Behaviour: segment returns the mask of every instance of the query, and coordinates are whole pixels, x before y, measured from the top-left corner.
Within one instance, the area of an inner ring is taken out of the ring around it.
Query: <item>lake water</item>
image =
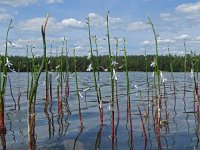
[[[63,93],[63,114],[58,118],[58,105],[56,73],[53,73],[53,98],[52,103],[49,103],[46,111],[44,111],[45,103],[45,87],[44,80],[45,74],[42,72],[37,92],[37,97],[35,109],[35,135],[34,137],[36,149],[76,149],[78,150],[101,149],[105,150],[112,149],[111,126],[111,119],[110,100],[111,96],[110,77],[110,72],[100,73],[100,84],[102,96],[104,113],[104,126],[100,126],[98,105],[96,95],[94,88],[93,73],[88,72],[84,73],[78,73],[79,89],[82,95],[81,100],[81,109],[83,120],[83,127],[81,130],[79,122],[78,103],[76,92],[74,74],[70,74],[70,79],[69,83],[70,93],[68,100],[69,107],[66,107],[66,99]],[[170,73],[163,73],[167,79],[166,83],[166,93],[161,100],[162,104],[161,115],[164,121],[165,115],[165,107],[164,100],[167,99],[167,110],[169,114],[168,127],[163,125],[161,129],[161,145],[162,149],[199,149],[199,124],[194,111],[194,83],[189,72],[186,75],[186,85],[184,91],[184,73],[174,73],[175,84],[176,88],[176,93],[174,94],[173,84]],[[158,149],[156,128],[154,124],[152,113],[152,86],[153,82],[152,73],[149,73],[149,81],[150,85],[149,90],[146,81],[146,73],[140,72],[129,72],[130,81],[131,103],[131,108],[133,127],[133,145],[134,149]],[[26,95],[27,83],[27,73],[20,73],[20,90],[22,93],[20,100],[20,110],[14,110],[14,104],[10,92],[9,82],[7,82],[7,87],[5,99],[5,124],[7,131],[5,136],[7,149],[28,149],[30,142],[28,131],[27,99]],[[117,73],[118,81],[118,97],[120,114],[120,118],[117,117],[117,110],[115,102],[115,136],[114,149],[125,150],[130,148],[130,133],[129,126],[126,125],[126,100],[126,81],[124,72]],[[139,106],[144,116],[144,108],[142,104],[141,97],[147,110],[149,106],[149,122],[143,117],[146,129],[147,137],[147,142],[145,142],[141,121],[137,106]],[[12,85],[13,98],[18,99],[19,73],[9,73],[10,78]],[[164,93],[164,87],[162,82],[161,87],[161,92]],[[86,92],[82,91],[90,86],[90,89]],[[64,82],[62,87],[65,87]]]

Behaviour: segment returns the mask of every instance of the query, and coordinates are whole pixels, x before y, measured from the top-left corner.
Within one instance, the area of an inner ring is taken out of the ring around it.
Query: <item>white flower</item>
[[[118,68],[120,69],[125,65],[123,65]]]
[[[166,78],[162,78],[163,83],[167,81],[167,79]]]
[[[117,82],[117,77],[114,67],[113,70],[113,75],[112,79],[116,80]]]
[[[109,69],[102,67],[104,66],[100,66],[100,68],[102,68],[106,73],[108,70]]]
[[[161,70],[160,72],[160,76],[163,83],[167,81],[167,80],[164,76]]]
[[[7,57],[5,66],[7,66],[9,68],[14,64],[10,63],[10,62]]]
[[[79,92],[79,96],[82,97],[84,96]]]
[[[87,71],[91,71],[92,69],[92,64],[90,64],[86,70]]]
[[[118,64],[115,60],[112,60],[112,65],[115,66]]]
[[[85,92],[89,90],[91,88],[88,87],[84,89],[83,88],[83,92]]]
[[[10,69],[11,72],[16,73],[15,69]]]
[[[163,74],[161,70],[160,73],[160,77],[163,78]]]
[[[136,85],[133,86],[137,89],[138,89],[138,86]]]
[[[156,61],[154,57],[154,61],[151,62],[150,67],[155,67],[156,63]]]
[[[154,72],[152,72],[152,77],[154,77]]]
[[[59,65],[55,67],[57,68],[55,69],[57,69],[61,66]]]
[[[91,57],[91,53],[89,51],[87,59],[90,59]]]
[[[195,77],[194,76],[194,69],[192,67],[191,72],[191,78]]]
[[[108,108],[109,112],[111,109],[111,105],[109,103]]]
[[[102,108],[103,106],[102,100],[100,100],[100,102],[99,107]]]

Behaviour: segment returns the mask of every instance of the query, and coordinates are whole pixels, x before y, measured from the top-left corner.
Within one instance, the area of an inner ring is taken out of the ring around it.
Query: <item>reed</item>
[[[46,56],[46,40],[45,35],[46,27],[48,20],[48,15],[47,15],[45,23],[45,25],[41,27],[41,31],[43,40],[43,55],[42,64],[41,64],[38,69],[35,65],[33,51],[32,54],[33,55],[32,62],[33,71],[32,74],[32,79],[29,93],[28,98],[28,114],[27,118],[28,124],[28,136],[29,148],[30,150],[35,149],[36,149],[36,145],[35,130],[35,108],[37,93],[38,82],[42,71],[44,66],[45,66]]]
[[[52,90],[52,73],[48,72],[50,73],[48,74],[49,76],[49,95],[51,103],[52,103],[52,97],[53,99]],[[52,41],[50,49],[50,58],[49,56],[50,70],[52,72],[53,71],[52,66],[52,60],[53,62],[52,57],[52,50],[54,41]]]
[[[119,106],[118,93],[118,82],[119,81],[115,80],[115,88],[116,102],[117,108],[118,120],[120,117],[120,111]],[[117,59],[118,55],[118,42],[119,44],[118,39],[119,38],[115,37],[116,43],[116,48],[115,61],[116,65],[118,61]],[[116,133],[115,132],[115,134],[116,134]]]
[[[138,109],[141,121],[143,131],[145,143],[147,140],[147,138],[145,126],[142,115],[141,111],[139,106],[138,105]]]
[[[66,42],[66,80],[65,93],[66,98],[70,97],[69,96],[69,50],[67,44],[67,39]]]
[[[65,63],[66,66],[65,70],[66,68],[65,75],[65,99],[66,97],[65,102],[65,108],[68,114],[72,114],[71,113],[69,106],[69,101],[68,103],[69,97],[69,50],[67,44],[67,39],[66,42],[66,56],[65,57],[66,61],[66,65]]]
[[[149,24],[150,24],[153,31],[155,44],[156,48],[156,52],[155,67],[155,71],[157,75],[158,93],[157,92],[156,86],[155,75],[154,76],[154,84],[156,97],[157,111],[156,111],[157,113],[155,115],[157,119],[157,135],[158,149],[161,149],[160,133],[160,127],[161,123],[160,125],[161,119],[161,105],[160,107],[161,102],[160,91],[161,91],[160,86],[160,74],[159,65],[159,61],[158,56],[159,58],[158,51],[158,44],[157,35],[153,24],[150,18],[148,16]]]
[[[27,68],[26,67],[27,71],[26,69],[27,73],[27,87],[26,91],[27,95],[26,94],[28,100],[29,94],[29,85],[30,87],[29,82],[30,82],[29,79],[30,78],[29,71],[29,67],[30,63],[29,62],[29,58],[27,62],[29,63],[26,64]],[[29,48],[27,44],[26,46],[26,56],[28,59],[28,52]]]
[[[100,68],[99,59],[99,55],[97,41],[96,35],[92,38],[94,38],[95,46],[96,50],[95,48],[96,53],[96,57],[94,58],[96,58],[96,62],[97,76],[97,82],[98,80],[97,85],[97,89],[99,94],[100,104],[99,103],[101,111],[100,114],[101,112],[100,118],[101,116],[102,123],[103,125],[103,120],[104,116],[103,111],[103,101],[101,93],[100,78]]]
[[[7,70],[9,67],[9,62],[7,57],[8,45],[8,37],[10,29],[14,28],[10,25],[12,25],[12,20],[11,20],[8,27],[6,35],[5,51],[3,63],[3,81],[1,83],[0,88],[1,86],[0,91],[0,129],[1,133],[6,133],[6,130],[4,120],[4,98],[6,90],[7,74]]]
[[[170,66],[171,76],[173,84],[174,100],[174,111],[176,115],[176,86],[173,73],[173,63],[174,62],[170,61]],[[168,49],[169,57],[171,57],[171,56],[169,48]]]
[[[47,33],[45,33],[48,20],[48,14],[45,22],[45,25],[41,27],[41,31],[43,40],[43,57],[42,62],[38,71],[36,75],[35,73],[35,78],[33,83],[32,81],[32,86],[30,88],[28,101],[29,101],[28,111],[31,113],[32,109],[36,106],[32,106],[34,105],[33,100],[35,96],[36,98],[36,95],[38,84],[39,79],[42,71],[45,64],[46,58],[46,39],[45,34]],[[35,71],[35,68],[34,69]]]
[[[14,110],[16,110],[16,101],[13,94],[12,90],[12,86],[11,81],[9,76],[7,76],[8,78],[10,90],[10,93],[14,103]]]
[[[20,107],[21,107],[20,103],[21,95],[22,95],[21,88],[21,77],[20,72],[21,66],[21,62],[19,63],[18,72],[18,97],[17,101],[18,105],[18,111],[20,111]]]
[[[193,77],[194,83],[194,108],[197,109],[193,111],[196,112],[197,116],[198,121],[199,120],[200,114],[200,104],[199,100],[200,98],[198,90],[198,70],[199,68],[198,63],[199,61],[194,53],[191,52],[191,58],[192,56],[191,62],[192,60],[191,65],[192,66],[191,73],[191,77]],[[196,102],[196,107],[195,105]]]
[[[81,107],[80,96],[78,82],[77,72],[76,67],[77,69],[76,64],[76,58],[75,49],[73,50],[74,58],[74,70],[75,74],[76,86],[76,92],[78,99],[78,109],[79,113],[80,123],[81,129],[83,126],[83,121],[81,111]]]
[[[186,113],[186,104],[185,100],[186,92],[186,78],[187,64],[187,53],[186,42],[184,39],[184,48],[185,52],[184,57],[184,94],[183,98],[184,106],[184,110]]]
[[[113,78],[114,76],[112,62],[113,59],[112,58],[111,48],[110,39],[109,24],[109,13],[108,11],[106,18],[106,23],[107,35],[107,39],[109,54],[109,66],[110,70],[111,84],[111,107],[112,117],[111,115],[112,121],[112,149],[114,149],[114,138],[115,134],[114,129],[115,129],[114,124],[114,78]]]
[[[45,91],[46,97],[45,95],[46,103],[48,103],[49,99],[49,78],[48,65],[48,57],[46,57],[45,60],[45,84],[46,90]]]
[[[132,126],[132,114],[131,109],[130,94],[130,84],[128,70],[128,62],[127,58],[126,45],[126,41],[124,37],[124,49],[123,47],[124,55],[125,62],[126,76],[126,86],[127,90],[126,88],[127,103],[127,117],[129,117],[130,125],[130,135],[131,149],[133,149],[133,140],[132,131],[133,133]],[[127,119],[128,121],[128,118]]]
[[[99,84],[98,86],[99,83],[97,83],[96,71],[95,60],[93,53],[92,41],[91,36],[90,23],[90,19],[88,16],[87,20],[88,28],[88,32],[90,47],[90,54],[91,64],[93,72],[94,81],[95,85],[95,89],[96,93],[99,110],[100,116],[100,124],[103,124],[103,114],[102,110],[103,112],[102,106],[103,108],[102,103],[100,98],[99,87],[98,89]],[[98,75],[99,77],[99,74]]]
[[[60,65],[60,78],[61,82],[60,80],[61,93],[61,97],[62,97],[63,89],[63,67],[64,53],[64,49],[65,41],[65,37],[64,37],[61,50],[61,54]]]

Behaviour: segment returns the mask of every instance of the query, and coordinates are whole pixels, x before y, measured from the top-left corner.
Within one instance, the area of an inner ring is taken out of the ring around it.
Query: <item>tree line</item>
[[[129,71],[146,71],[146,66],[148,71],[153,71],[153,68],[149,66],[153,61],[155,57],[154,55],[149,55],[145,57],[144,55],[129,55],[128,57],[127,55],[128,65]],[[171,63],[173,67],[173,71],[176,72],[184,72],[185,64],[185,56],[177,56],[167,55],[165,56],[159,56],[159,66],[160,70],[165,71],[171,71],[170,64]],[[69,71],[73,73],[74,69],[73,57],[60,56],[58,57],[49,57],[48,60],[48,70],[51,71],[58,71],[58,67],[60,72],[62,68],[63,73],[66,69],[66,65],[67,67],[66,61],[68,58],[69,66]],[[19,56],[12,56],[8,57],[8,59],[12,64],[10,70],[13,70],[22,72],[31,71],[32,69],[32,58],[30,58]],[[77,71],[82,72],[86,72],[86,70],[88,66],[91,62],[87,58],[87,56],[77,56],[76,58],[77,62],[76,67],[77,65]],[[191,71],[192,66],[195,62],[195,66],[200,66],[200,55],[190,56],[192,55],[187,55],[186,58],[186,71]],[[100,71],[106,71],[103,69],[108,69],[109,72],[109,57],[106,55],[102,56],[100,56],[94,59],[98,59],[100,66]],[[124,57],[122,56],[118,56],[117,58],[113,57],[113,58],[117,63],[116,67],[118,72],[119,71],[123,71],[125,70],[124,65]],[[40,65],[42,61],[42,57],[36,57],[38,58],[34,58],[35,67]],[[62,60],[62,67],[61,69],[60,62],[61,58]],[[198,67],[196,70],[200,71],[200,68]],[[4,56],[1,56],[2,61]],[[1,72],[2,70],[2,65],[1,67]],[[148,64],[147,66],[145,65]]]

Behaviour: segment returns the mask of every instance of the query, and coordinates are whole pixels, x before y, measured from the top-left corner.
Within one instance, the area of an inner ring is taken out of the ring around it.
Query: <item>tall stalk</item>
[[[49,91],[50,97],[49,95],[51,103],[52,103],[52,73],[49,73]],[[52,40],[50,51],[50,56],[49,60],[50,64],[50,71],[52,71],[52,49],[54,40],[53,42]]]
[[[156,52],[155,67],[155,72],[157,73],[157,77],[158,91],[158,96],[157,94],[157,90],[155,89],[156,96],[157,108],[157,112],[156,116],[157,116],[158,133],[157,140],[158,144],[158,148],[161,149],[160,133],[160,126],[161,116],[160,101],[161,101],[160,94],[160,72],[159,67],[158,52],[158,44],[157,35],[153,24],[150,18],[148,16],[148,19],[153,31],[155,44],[156,48]],[[154,78],[154,87],[156,87],[155,80],[155,75]]]
[[[174,98],[174,111],[176,115],[176,87],[173,73],[173,63],[174,62],[170,61],[170,66],[171,76],[173,84]],[[171,57],[171,56],[169,48],[168,47],[169,57]]]
[[[20,83],[21,79],[20,81],[21,77],[20,72],[21,65],[21,61],[19,62],[18,73],[18,78],[19,76],[18,83],[18,100],[17,98],[18,106],[18,111],[20,111],[20,107],[21,107],[20,103],[21,95],[22,93],[20,88],[21,86],[21,81]]]
[[[95,83],[95,88],[97,99],[97,100],[99,107],[100,119],[100,123],[103,124],[103,118],[102,114],[103,116],[102,109],[101,100],[100,98],[98,85],[96,76],[96,72],[95,59],[93,53],[92,41],[91,37],[90,24],[90,19],[88,16],[87,20],[88,28],[88,32],[90,47],[90,53],[91,57],[90,57],[93,70],[94,81]]]
[[[186,113],[186,104],[185,100],[186,90],[186,78],[187,64],[187,51],[186,46],[186,42],[184,39],[184,48],[185,52],[184,61],[184,95],[183,99],[184,105],[184,110]]]
[[[66,41],[66,81],[65,94],[66,98],[69,97],[69,52],[67,44],[67,39]]]
[[[79,91],[78,80],[76,66],[76,58],[75,49],[73,50],[74,58],[74,70],[75,74],[76,86],[76,92],[78,99],[78,108],[79,112],[80,124],[81,128],[83,125],[83,123],[81,111],[80,96]]]
[[[35,74],[35,78],[34,82],[31,87],[29,94],[29,99],[28,97],[29,102],[28,111],[31,112],[33,107],[33,100],[36,94],[37,89],[38,85],[38,82],[42,71],[45,64],[46,58],[46,40],[45,35],[46,27],[48,20],[48,15],[46,19],[45,25],[41,27],[41,31],[43,40],[43,57],[42,62],[41,64],[38,72],[36,76]]]
[[[119,107],[118,94],[118,82],[119,81],[115,80],[115,86],[116,100],[117,110],[118,116],[118,120],[120,118]],[[115,60],[116,65],[117,64],[118,50],[118,39],[119,38],[115,37],[116,41],[116,49]]]
[[[145,114],[147,118],[148,116],[148,122],[149,120],[149,113],[150,109],[149,111],[150,107],[150,100],[149,96],[150,98],[149,84],[149,78],[148,73],[149,69],[148,58],[146,52],[145,50],[145,64],[146,78],[147,87],[148,99],[148,110],[147,114]]]
[[[129,117],[130,125],[130,136],[131,148],[133,148],[133,140],[132,131],[133,133],[132,128],[132,117],[131,110],[130,95],[130,86],[129,82],[130,83],[129,79],[128,68],[128,62],[127,58],[126,45],[126,41],[124,37],[124,50],[123,48],[124,52],[125,65],[126,73],[126,84],[127,92],[126,91],[127,98],[127,115],[128,113],[127,117]]]
[[[29,105],[28,106],[28,114],[29,112],[27,119],[28,117],[28,134],[29,150],[36,149],[35,129],[35,108],[37,92],[38,82],[42,71],[45,65],[46,57],[46,40],[45,35],[46,27],[48,20],[48,15],[45,22],[45,25],[41,27],[41,31],[43,40],[43,57],[42,62],[40,66],[39,70],[37,70],[37,73],[35,72],[36,70],[34,62],[34,60],[33,59],[32,61],[34,73],[33,73],[30,90],[28,98]],[[32,58],[34,59],[34,57]],[[33,77],[34,75],[34,79]]]
[[[159,61],[158,56],[159,58],[158,51],[158,44],[157,35],[153,24],[150,18],[148,17],[150,25],[151,25],[153,31],[155,44],[156,48],[156,57],[155,61],[156,59],[155,66],[155,70],[157,74],[157,81],[159,93],[158,93],[160,96],[160,74],[159,65]]]
[[[62,83],[63,85],[63,65],[64,53],[63,55],[64,51],[65,37],[64,38],[62,46],[61,53],[60,66],[60,78],[61,82],[60,80],[61,92],[61,96],[62,98],[63,87]]]
[[[101,117],[100,115],[102,122],[103,125],[103,102],[101,94],[100,79],[100,68],[99,59],[98,48],[96,35],[95,34],[94,39],[96,51],[96,67],[97,71],[98,75],[97,73],[98,77],[96,78],[98,78],[97,89],[99,94],[100,104],[99,104],[101,109],[101,113],[100,111],[101,115]]]
[[[27,93],[26,91],[27,95],[27,100],[29,96],[29,64],[30,66],[29,62],[28,53],[29,48],[28,50],[28,45],[26,46],[26,50],[27,64],[26,64],[27,66],[26,70],[27,68]]]
[[[112,119],[112,149],[114,149],[114,134],[115,136],[114,127],[114,82],[113,73],[112,58],[111,47],[110,40],[109,25],[109,12],[107,13],[106,22],[107,35],[107,39],[109,54],[109,64],[111,79],[111,103]]]
[[[45,61],[45,78],[46,92],[46,103],[48,103],[49,99],[49,84],[48,71],[48,59],[46,56]]]
[[[4,132],[5,134],[6,130],[4,122],[4,99],[6,86],[7,78],[7,67],[10,67],[6,65],[8,62],[6,62],[7,58],[8,44],[8,37],[10,29],[14,28],[12,26],[11,28],[12,21],[13,20],[11,20],[8,27],[6,35],[5,51],[5,54],[3,64],[3,81],[1,85],[0,84],[1,89],[0,94],[0,130],[3,134]]]

